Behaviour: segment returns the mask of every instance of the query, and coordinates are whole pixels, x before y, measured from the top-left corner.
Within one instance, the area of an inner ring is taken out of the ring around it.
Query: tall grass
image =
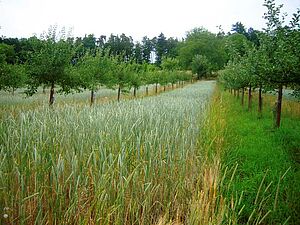
[[[42,88],[38,88],[37,93],[29,97],[24,93],[24,89],[18,89],[14,94],[0,90],[0,119],[5,118],[7,113],[12,113],[16,115],[22,111],[26,111],[44,107],[47,107],[49,104],[49,90],[46,89],[44,94]],[[91,94],[89,90],[82,90],[82,92],[74,92],[67,95],[60,93],[55,93],[55,107],[63,107],[67,104],[81,107],[82,106],[90,105],[90,96]],[[117,90],[109,89],[104,87],[100,87],[95,93],[95,104],[101,104],[118,100],[117,99]],[[172,90],[179,87],[179,85],[174,85],[173,88],[170,84],[165,87],[158,85],[158,93],[155,93],[155,85],[141,86],[136,92],[136,97],[142,97],[156,95],[163,92],[167,91]],[[133,88],[127,92],[122,94],[121,99],[131,99],[135,98],[133,95]],[[59,91],[59,88],[56,88],[56,91]]]
[[[186,221],[190,211],[187,206],[191,204],[199,178],[199,169],[203,161],[204,154],[199,150],[197,142],[206,107],[214,86],[214,82],[203,82],[157,96],[129,101],[113,102],[93,107],[85,106],[67,105],[63,107],[51,108],[44,106],[32,110],[14,113],[7,112],[0,123],[0,210],[5,208],[0,222],[7,224],[151,224],[158,223],[163,215],[164,221]],[[192,201],[196,202],[201,199],[201,195]],[[208,169],[206,180],[210,177]]]
[[[208,224],[206,225],[223,224],[226,220],[227,206],[227,200],[222,196],[221,187],[222,189],[223,176],[221,168],[221,162],[226,144],[224,137],[227,131],[226,122],[224,119],[224,115],[226,111],[226,107],[218,89],[214,92],[214,96],[208,109],[208,114],[205,119],[202,128],[199,138],[199,142],[198,144],[203,156],[203,165],[199,168],[203,169],[200,174],[200,178],[195,190],[195,194],[193,197],[189,207],[190,209],[188,221],[188,224]]]

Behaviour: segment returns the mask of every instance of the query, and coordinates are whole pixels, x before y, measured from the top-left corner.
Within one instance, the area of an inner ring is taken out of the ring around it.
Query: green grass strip
[[[229,218],[237,218],[237,224],[300,224],[300,179],[299,162],[300,140],[300,118],[292,113],[283,112],[283,117],[281,129],[272,129],[272,112],[266,101],[262,119],[257,119],[256,102],[254,102],[252,112],[247,111],[246,107],[241,107],[240,100],[226,92],[221,92],[221,98],[227,109],[223,115],[227,125],[227,131],[226,136],[227,144],[222,159],[222,163],[224,174],[226,170],[224,184],[222,187],[224,196],[228,199]],[[300,105],[295,103],[293,107],[298,107]]]

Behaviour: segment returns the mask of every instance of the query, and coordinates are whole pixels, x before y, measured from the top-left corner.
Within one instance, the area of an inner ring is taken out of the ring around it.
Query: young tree
[[[293,18],[289,25],[286,25],[284,20],[285,16],[282,17],[280,12],[282,5],[276,7],[275,0],[265,0],[264,6],[268,7],[264,17],[267,20],[265,32],[259,34],[259,40],[258,45],[253,42],[253,46],[250,45],[237,36],[229,47],[231,60],[235,60],[233,64],[229,64],[225,71],[221,77],[229,86],[234,86],[236,82],[242,77],[248,82],[249,88],[249,104],[251,99],[251,87],[259,87],[259,114],[261,114],[262,108],[262,100],[261,96],[262,88],[267,89],[277,90],[278,94],[277,101],[274,108],[276,113],[274,125],[278,128],[280,127],[283,90],[283,86],[299,87],[300,83],[300,74],[299,70],[300,66],[300,28],[299,24],[300,14],[300,10],[295,13]],[[235,66],[244,73],[240,73],[235,70]],[[238,77],[234,75],[239,73]],[[228,71],[233,74],[230,75]]]
[[[300,84],[300,80],[299,67],[300,63],[299,44],[299,11],[295,14],[292,22],[288,25],[284,25],[284,16],[282,19],[280,12],[282,5],[276,7],[275,0],[265,0],[265,5],[267,8],[267,13],[265,13],[264,17],[267,21],[266,35],[261,35],[260,46],[261,50],[267,60],[264,71],[261,75],[261,78],[266,81],[272,86],[278,90],[278,97],[275,105],[276,111],[275,127],[280,128],[283,89],[283,86],[295,84]]]
[[[164,89],[162,90],[166,91],[166,84],[167,86],[170,82],[170,73],[171,75],[170,71],[166,70],[163,70],[159,71],[159,76],[160,76],[159,80],[159,84],[162,86],[163,86]]]
[[[163,57],[161,65],[162,69],[165,70],[170,71],[179,70],[180,66],[179,65],[179,60],[175,58],[171,58]]]
[[[209,60],[205,57],[207,56],[199,55],[195,55],[195,56],[191,64],[192,72],[196,74],[197,74],[197,78],[200,79],[206,77],[210,72],[210,70],[211,66]]]
[[[74,79],[79,82],[77,86],[82,87],[91,91],[90,104],[92,106],[95,100],[95,93],[99,87],[99,86],[104,85],[110,86],[110,73],[111,61],[107,54],[103,54],[99,52],[94,55],[88,52],[73,68],[73,74],[75,74]]]
[[[235,90],[242,90],[241,104],[244,105],[244,91],[246,87],[249,87],[248,92],[249,90],[248,99],[248,110],[250,110],[251,106],[251,81],[249,78],[249,74],[246,68],[245,67],[245,62],[240,59],[236,60],[230,60],[226,66],[225,69],[220,72],[219,79],[222,83],[224,83],[226,89]]]
[[[71,75],[66,69],[70,65],[72,57],[72,51],[71,47],[67,42],[62,39],[58,41],[56,41],[55,31],[52,31],[48,36],[46,40],[41,40],[41,48],[36,48],[32,54],[28,62],[27,66],[30,82],[27,92],[30,95],[34,94],[37,90],[38,86],[43,85],[51,86],[50,87],[49,106],[53,105],[54,101],[54,96],[55,86],[58,85],[60,86],[62,92],[68,93],[74,86],[74,80]]]
[[[127,65],[127,73],[129,73],[130,84],[128,85],[131,87],[133,87],[133,93],[134,97],[136,97],[137,91],[140,87],[142,84],[142,79],[141,77],[143,68],[141,64],[138,64],[134,62],[133,62]]]
[[[264,88],[265,92],[267,88],[266,88],[264,80],[260,77],[262,73],[263,73],[266,66],[267,58],[266,60],[266,55],[261,52],[260,49],[256,49],[256,47],[254,43],[252,47],[248,48],[247,53],[247,54],[244,60],[245,62],[245,68],[248,74],[248,75],[251,79],[252,86],[259,89],[258,102],[258,115],[260,119],[262,115],[262,96],[263,86]]]
[[[152,78],[153,74],[157,69],[155,65],[151,64],[144,63],[142,67],[142,71],[141,78],[142,83],[146,86],[146,95],[150,94],[149,93],[149,85],[153,84],[153,80]]]
[[[111,68],[110,73],[111,71],[112,80],[111,80],[114,85],[117,85],[118,92],[117,96],[117,100],[120,101],[122,91],[123,92],[128,92],[130,88],[131,84],[130,73],[130,69],[127,64],[127,63],[123,61],[122,57],[113,57],[111,63]]]

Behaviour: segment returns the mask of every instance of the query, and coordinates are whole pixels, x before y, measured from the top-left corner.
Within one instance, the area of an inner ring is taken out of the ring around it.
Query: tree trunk
[[[12,90],[12,94],[14,97],[15,93],[15,89],[16,90],[13,86]]]
[[[244,99],[245,91],[243,86],[242,90],[242,94],[241,101],[242,106],[244,106]]]
[[[146,93],[147,97],[149,93],[148,89],[148,86],[146,86]]]
[[[258,114],[260,115],[258,115],[260,119],[262,116],[262,88],[260,85],[259,90],[259,95],[258,110]]]
[[[248,110],[251,111],[252,107],[252,88],[250,84],[248,92]]]
[[[236,89],[233,90],[234,97],[236,97]]]
[[[117,96],[118,103],[120,101],[121,91],[121,86],[119,84],[118,93],[118,98]]]
[[[172,82],[172,91],[174,88],[174,84]]]
[[[136,96],[136,88],[134,86],[133,94],[135,98]]]
[[[164,85],[164,93],[166,90],[166,85]]]
[[[156,82],[155,91],[156,95],[158,92],[158,84]]]
[[[281,117],[282,102],[283,92],[283,85],[281,84],[279,85],[278,94],[278,98],[276,104],[276,122],[275,127],[278,128],[280,127]]]
[[[237,89],[237,97],[239,100],[240,94],[240,89]]]
[[[94,103],[95,99],[95,93],[93,89],[91,91],[90,104],[91,107]]]
[[[50,106],[52,106],[54,103],[55,98],[54,95],[54,86],[55,88],[54,82],[52,82],[50,90],[49,105]]]

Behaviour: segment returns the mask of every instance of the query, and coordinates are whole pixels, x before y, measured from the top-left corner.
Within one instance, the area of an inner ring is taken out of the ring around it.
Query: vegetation
[[[58,92],[68,94],[75,91],[81,91],[88,88],[91,92],[91,106],[95,100],[95,93],[100,86],[105,86],[109,88],[118,90],[118,99],[119,101],[122,93],[128,93],[133,87],[135,95],[140,86],[155,84],[157,93],[159,83],[165,86],[170,84],[174,85],[175,82],[180,81],[192,80],[192,74],[184,71],[180,68],[178,60],[174,58],[176,54],[177,41],[173,39],[166,39],[163,34],[151,41],[145,37],[143,40],[144,47],[138,43],[134,46],[132,39],[124,34],[120,36],[111,35],[108,40],[103,36],[98,40],[92,35],[85,36],[83,39],[77,38],[74,42],[73,38],[67,37],[64,30],[57,32],[57,26],[49,28],[48,33],[44,33],[39,40],[35,37],[28,39],[3,39],[0,47],[1,63],[1,84],[0,89],[13,91],[17,88],[27,86],[25,93],[32,96],[40,85],[44,88],[50,87],[49,101],[49,105],[53,105],[54,102],[55,88],[58,88]],[[155,64],[150,64],[150,55],[155,49],[157,58]],[[19,55],[23,57],[18,65]],[[19,46],[16,53],[14,46]],[[172,70],[172,76],[168,74]]]
[[[265,4],[267,11],[264,16],[267,22],[265,32],[258,35],[258,39],[259,43],[256,41],[252,43],[246,38],[250,36],[243,37],[238,33],[234,40],[229,48],[231,52],[231,60],[227,65],[224,71],[222,71],[220,79],[225,85],[228,88],[237,90],[242,89],[242,92],[247,87],[249,91],[249,99],[251,100],[251,89],[259,87],[260,93],[264,90],[278,90],[278,97],[274,109],[276,111],[275,122],[275,127],[279,128],[281,119],[281,113],[283,90],[283,86],[298,87],[300,83],[300,78],[299,67],[300,63],[299,44],[300,27],[299,23],[300,15],[300,10],[297,11],[288,25],[284,25],[284,16],[282,19],[280,12],[282,5],[276,6],[273,0],[266,0]],[[259,111],[261,111],[262,102],[261,93],[259,96]],[[251,107],[251,102],[249,100],[249,110]],[[293,89],[297,92],[297,88]]]
[[[210,67],[205,66],[205,68],[213,71],[217,71],[223,67],[227,60],[227,56],[225,50],[225,37],[219,36],[210,32],[203,28],[195,28],[187,34],[187,39],[179,45],[178,52],[178,56],[181,66],[185,69],[192,69],[192,65],[195,58],[200,56],[207,59],[210,63]]]
[[[30,78],[29,83],[30,81],[28,93],[31,94],[35,93],[38,87],[42,85],[50,86],[49,106],[54,103],[54,91],[55,85],[59,85],[62,89],[63,92],[68,92],[72,86],[74,81],[72,78],[71,74],[66,73],[66,69],[71,61],[72,56],[70,47],[65,41],[61,40],[59,42],[55,42],[54,38],[50,38],[40,43],[42,45],[37,47],[40,49],[36,49],[29,60],[28,71]]]
[[[281,15],[281,6],[277,6],[274,0],[265,0],[266,11],[266,27],[263,31],[247,28],[239,21],[232,25],[232,33],[225,34],[220,26],[218,35],[203,28],[193,28],[182,41],[162,34],[152,38],[144,37],[141,42],[134,42],[132,37],[124,34],[96,37],[92,34],[74,38],[69,36],[64,29],[57,31],[57,26],[51,27],[39,37],[24,39],[0,37],[0,224],[247,224],[299,224],[299,189],[300,106],[296,99],[300,96],[300,9],[294,14],[289,24],[285,22],[286,15]],[[215,78],[221,83],[215,88],[215,81],[194,81]],[[274,92],[277,96],[276,104],[272,105]],[[55,91],[66,95],[58,95],[55,102]]]
[[[101,105],[96,105],[92,108],[85,106],[81,107],[68,105],[54,109],[44,107],[21,113],[16,117],[10,113],[6,114],[6,119],[1,121],[1,185],[4,189],[0,194],[1,209],[8,206],[8,223],[16,224],[51,223],[87,223],[93,221],[100,223],[128,224],[139,223],[151,224],[157,222],[161,216],[171,220],[177,217],[186,217],[187,211],[186,205],[193,194],[195,182],[200,175],[195,172],[201,164],[201,151],[196,147],[205,108],[214,86],[214,82],[204,82],[148,98],[117,102]]]
[[[232,198],[236,205],[233,210],[238,224],[255,224],[259,223],[270,224],[277,224],[281,223],[294,224],[299,224],[299,197],[300,184],[299,181],[299,161],[297,149],[300,144],[299,128],[300,126],[300,119],[299,102],[285,100],[284,109],[283,113],[285,118],[280,130],[276,129],[272,130],[270,123],[273,117],[271,109],[274,96],[264,95],[264,111],[263,109],[264,118],[257,120],[257,111],[249,111],[240,106],[239,100],[233,98],[227,93],[223,93],[222,98],[227,110],[224,114],[224,118],[227,123],[227,135],[224,137],[227,142],[226,152],[222,158],[223,170],[225,170],[226,177],[224,181],[225,187],[223,190],[228,199]],[[253,105],[258,106],[259,102],[254,100]]]

